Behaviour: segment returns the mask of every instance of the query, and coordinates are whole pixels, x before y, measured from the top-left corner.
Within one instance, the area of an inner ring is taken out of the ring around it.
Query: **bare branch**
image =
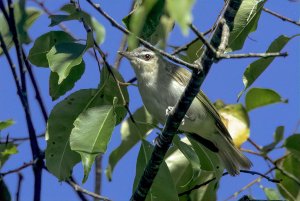
[[[25,163],[21,166],[15,169],[11,170],[10,170],[6,172],[1,173],[2,178],[3,177],[10,174],[17,173],[26,168],[35,164],[37,162],[35,161],[30,161],[32,162]]]
[[[70,180],[66,183],[69,183],[75,190],[76,191],[81,192],[90,196],[94,198],[95,198],[106,201],[112,201],[109,198],[105,197],[89,191],[83,188],[74,182],[75,181]]]
[[[20,199],[20,195],[22,184],[23,179],[23,175],[20,173],[18,173],[18,181],[17,188],[16,197],[16,201],[19,201]]]
[[[227,59],[234,59],[249,58],[253,58],[257,57],[261,58],[276,57],[284,57],[288,56],[288,53],[286,52],[275,52],[273,53],[254,53],[238,54],[222,54],[218,55],[218,58]]]
[[[137,36],[135,36],[140,42],[142,44],[146,47],[150,49],[159,53],[169,59],[177,63],[185,66],[191,69],[197,69],[198,67],[197,65],[186,62],[170,54],[169,54],[162,50],[157,48],[141,38]],[[111,23],[113,27],[115,27],[124,33],[128,35],[134,35],[134,34],[122,26],[117,22],[101,8],[99,4],[96,4],[94,3],[90,0],[85,0],[93,7],[103,16]]]
[[[269,178],[271,177],[265,176],[269,173],[275,169],[277,169],[274,167],[272,168],[268,171],[269,172],[263,174],[255,171],[244,170],[240,170],[241,173],[244,173],[254,175],[258,175],[261,177],[259,178],[264,178],[271,182],[275,183],[279,183],[280,181],[280,180]],[[195,186],[191,189],[178,194],[178,196],[182,196],[190,193],[194,190],[198,189],[204,186],[209,184],[211,182],[217,179],[216,178],[215,176],[214,178],[210,179],[205,182]],[[224,176],[225,176],[229,174],[230,173],[226,172],[221,175]]]
[[[277,13],[270,10],[266,8],[263,8],[263,12],[264,11],[284,21],[286,21],[296,25],[300,26],[300,22],[298,21],[293,20]]]
[[[190,42],[182,46],[175,49],[171,54],[171,55],[175,55],[179,53],[188,49],[188,47],[200,39],[198,37],[194,39]],[[205,36],[210,33],[212,32],[213,28],[210,29],[203,33],[203,36]]]

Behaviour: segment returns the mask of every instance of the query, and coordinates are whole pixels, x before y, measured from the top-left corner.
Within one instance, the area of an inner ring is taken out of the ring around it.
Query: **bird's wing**
[[[214,105],[210,102],[206,95],[204,94],[202,90],[200,90],[196,97],[204,106],[209,114],[215,119],[216,125],[223,135],[224,134],[228,139],[232,140],[232,139],[227,129],[224,124],[221,120],[221,118],[217,110]],[[191,77],[191,73],[187,70],[183,68],[177,66],[173,64],[173,68],[171,68],[170,75],[171,76],[180,83],[184,86],[186,86]]]

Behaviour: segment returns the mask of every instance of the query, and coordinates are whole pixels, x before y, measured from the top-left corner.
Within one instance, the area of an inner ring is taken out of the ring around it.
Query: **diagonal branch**
[[[185,66],[191,69],[199,68],[198,67],[198,66],[194,64],[191,64],[180,59],[173,55],[169,54],[166,52],[160,49],[159,49],[152,45],[148,42],[137,36],[135,36],[139,41],[142,44],[146,47],[154,51],[155,51],[171,60],[177,63]],[[96,4],[94,3],[90,0],[85,0],[93,7],[103,16],[110,22],[113,27],[115,27],[124,33],[128,35],[134,35],[134,34],[122,26],[109,15],[101,8],[99,4]]]
[[[244,170],[240,170],[241,173],[245,173],[255,175],[259,175],[260,177],[258,178],[264,178],[271,182],[276,183],[280,183],[280,180],[269,178],[271,177],[265,176],[277,168],[275,167],[271,168],[269,169],[271,170],[266,171],[268,172],[263,174],[255,171]],[[215,177],[213,178],[208,180],[200,184],[193,187],[193,188],[178,194],[178,196],[182,196],[188,194],[189,194],[194,190],[198,189],[206,185],[207,185],[218,178]],[[229,174],[228,172],[225,172],[221,175],[224,176],[225,176]]]
[[[191,79],[188,84],[184,92],[177,103],[174,108],[169,115],[161,135],[158,136],[156,141],[157,143],[153,151],[150,159],[142,176],[140,180],[137,188],[131,198],[131,200],[145,200],[145,199],[157,173],[160,165],[163,161],[166,153],[172,142],[172,140],[184,117],[193,100],[198,93],[202,84],[210,69],[214,61],[214,56],[212,52],[205,48],[201,57],[194,63],[198,66],[193,71]],[[224,12],[222,19],[224,19],[230,29],[232,29],[233,25],[233,20],[239,7],[240,8],[241,0],[231,0],[227,5]],[[210,42],[211,45],[216,49],[220,45],[222,32],[222,23],[219,22]]]
[[[293,20],[289,18],[279,14],[266,8],[263,8],[263,12],[264,10],[265,12],[270,14],[284,21],[286,21],[296,25],[300,26],[300,22],[298,21]]]

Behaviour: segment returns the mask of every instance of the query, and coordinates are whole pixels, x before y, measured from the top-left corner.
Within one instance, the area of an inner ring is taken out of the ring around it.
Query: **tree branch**
[[[15,169],[7,171],[7,172],[0,173],[2,177],[3,177],[10,174],[17,173],[26,168],[35,164],[37,162],[35,161],[30,161],[32,162],[25,163],[21,166]]]
[[[154,51],[155,51],[176,63],[183,65],[191,69],[194,69],[198,67],[197,65],[186,62],[160,49],[159,49],[152,45],[148,42],[137,36],[135,36],[139,41],[142,44],[146,47]],[[128,35],[134,35],[134,34],[122,26],[117,22],[101,8],[99,4],[96,4],[94,3],[90,0],[85,0],[93,7],[103,16],[110,22],[113,27],[115,27],[124,33]]]
[[[94,198],[95,198],[106,201],[112,201],[109,198],[105,197],[89,191],[83,188],[74,182],[75,181],[70,180],[66,182],[69,183],[75,190],[76,191],[89,195]]]
[[[214,56],[212,52],[205,48],[201,57],[194,63],[198,66],[193,71],[192,76],[184,92],[177,103],[174,108],[169,115],[161,135],[158,136],[156,140],[156,146],[155,146],[150,159],[142,176],[140,180],[137,188],[131,198],[131,200],[145,200],[145,199],[150,188],[159,169],[160,164],[163,162],[166,153],[171,144],[173,138],[194,98],[199,93],[200,87],[208,73],[214,61]],[[231,0],[226,7],[222,17],[228,25],[231,31],[233,25],[233,20],[239,7],[241,3],[241,0]],[[211,45],[216,49],[220,44],[222,32],[222,24],[219,22],[210,42]]]
[[[31,116],[28,101],[25,74],[26,69],[24,68],[23,61],[24,63],[21,48],[21,44],[19,40],[14,15],[14,7],[12,0],[8,0],[9,16],[7,13],[4,6],[3,1],[0,1],[0,8],[4,14],[4,15],[9,26],[10,31],[12,35],[13,42],[14,42],[19,66],[21,81],[21,87],[16,79],[17,75],[16,73],[13,73],[15,81],[17,85],[17,89],[19,97],[21,101],[25,114],[28,132],[29,132],[30,144],[32,152],[33,160],[37,160],[33,167],[34,176],[35,180],[34,187],[34,201],[40,200],[41,188],[42,171],[43,161],[40,157],[40,149],[37,140],[36,135]],[[8,60],[12,60],[7,57],[11,57],[10,56],[7,49],[3,39],[1,41],[3,52],[7,52],[5,54]],[[13,65],[10,64],[13,62],[9,62],[13,71],[14,69]]]
[[[275,168],[276,170],[276,167],[272,167],[274,168],[271,168],[268,172],[264,174],[254,171],[244,170],[240,170],[241,173],[244,173],[254,175],[258,175],[262,178],[264,178],[271,182],[276,183],[278,183],[282,180],[273,179],[265,175],[267,174],[274,170]],[[211,182],[217,179],[216,178],[216,177],[213,178],[208,180],[200,184],[195,186],[191,189],[178,194],[178,196],[182,196],[190,193],[194,190],[198,189],[204,186],[209,184]],[[226,172],[222,174],[222,177],[227,175],[230,173]]]
[[[277,13],[270,10],[266,8],[263,8],[263,12],[264,10],[265,12],[270,14],[282,20],[282,21],[286,21],[296,25],[300,26],[300,22],[298,21],[293,20]]]
[[[22,184],[23,179],[23,175],[20,173],[18,173],[18,181],[17,188],[16,197],[16,201],[19,201],[20,199],[20,195]]]

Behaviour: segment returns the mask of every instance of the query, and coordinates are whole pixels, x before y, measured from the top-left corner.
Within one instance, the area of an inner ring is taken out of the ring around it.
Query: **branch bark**
[[[170,115],[169,115],[161,135],[159,135],[156,141],[157,143],[150,159],[142,176],[138,186],[131,198],[131,200],[145,200],[145,199],[150,188],[159,169],[160,164],[163,162],[165,155],[171,144],[173,138],[180,124],[192,102],[195,97],[198,94],[200,87],[208,73],[214,61],[215,61],[213,52],[206,48],[201,56],[195,63],[197,68],[193,69],[191,80],[185,90],[177,104],[175,106]],[[220,19],[224,19],[228,26],[230,30],[233,28],[233,21],[237,11],[241,4],[241,0],[231,0],[226,7],[223,15]],[[213,48],[217,49],[220,45],[222,33],[222,23],[219,21],[216,29],[214,33],[210,42]]]

